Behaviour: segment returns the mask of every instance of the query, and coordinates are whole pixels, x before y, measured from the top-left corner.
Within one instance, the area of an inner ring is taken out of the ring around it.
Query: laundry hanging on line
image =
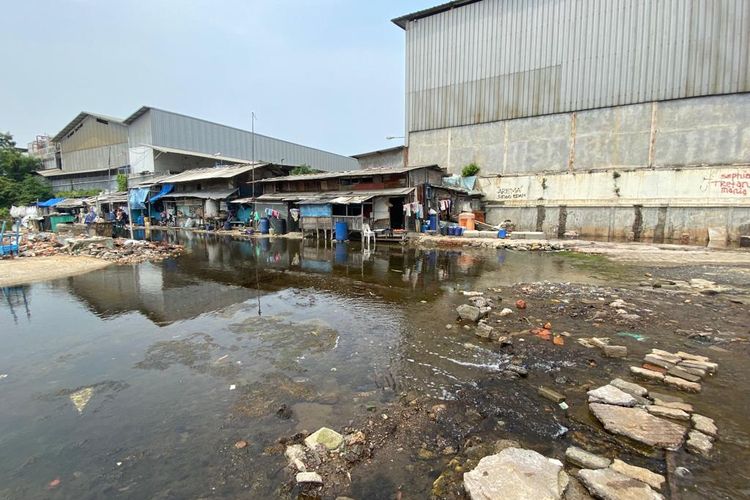
[[[423,219],[423,205],[417,202],[413,202],[408,204],[404,204],[403,209],[406,216],[408,217],[412,215],[412,212],[419,219]]]

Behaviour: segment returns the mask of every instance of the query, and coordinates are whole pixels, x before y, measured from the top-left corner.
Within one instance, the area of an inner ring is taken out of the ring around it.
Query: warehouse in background
[[[455,174],[471,162],[481,167],[478,185],[485,196],[488,223],[512,219],[520,229],[542,230],[550,237],[572,232],[588,237],[703,243],[712,236],[733,241],[750,232],[750,54],[750,3],[743,0],[712,2],[689,0],[646,2],[583,0],[458,0],[393,20],[406,33],[406,128],[409,165],[437,164]]]
[[[96,190],[117,191],[117,174],[127,174],[131,185],[187,170],[251,162],[253,158],[261,162],[290,165],[307,165],[319,171],[341,171],[355,169],[359,166],[356,159],[266,136],[251,132],[151,107],[142,107],[125,119],[121,119],[82,111],[51,140],[56,146],[59,162],[44,162],[46,169],[37,172],[50,181],[54,191]]]

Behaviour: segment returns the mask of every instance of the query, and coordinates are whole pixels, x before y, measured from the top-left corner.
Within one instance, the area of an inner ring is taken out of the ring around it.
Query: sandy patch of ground
[[[84,273],[103,268],[112,263],[99,259],[81,256],[56,255],[48,257],[21,258],[0,260],[0,286],[12,286],[67,277]]]
[[[564,245],[566,249],[579,252],[602,255],[619,262],[642,263],[658,266],[674,266],[690,264],[739,265],[750,265],[750,251],[735,249],[710,249],[706,247],[668,244],[628,243],[595,242],[589,241],[565,241]]]

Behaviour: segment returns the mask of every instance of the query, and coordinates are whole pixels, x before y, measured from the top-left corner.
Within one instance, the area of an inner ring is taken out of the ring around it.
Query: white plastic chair
[[[363,248],[364,249],[370,250],[370,239],[372,239],[373,247],[374,248],[376,244],[376,238],[375,233],[370,227],[368,223],[363,223],[362,228],[362,237],[364,245]]]

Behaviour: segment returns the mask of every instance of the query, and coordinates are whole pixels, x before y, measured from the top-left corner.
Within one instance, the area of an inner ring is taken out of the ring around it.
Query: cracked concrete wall
[[[468,163],[477,163],[481,169],[478,187],[484,192],[488,221],[493,224],[509,218],[524,229],[533,230],[537,227],[537,205],[543,205],[547,211],[542,226],[553,237],[559,229],[558,215],[550,210],[566,205],[568,213],[566,227],[584,236],[625,238],[632,237],[636,206],[642,206],[640,234],[645,239],[657,238],[678,239],[686,232],[693,241],[702,241],[713,224],[726,228],[733,241],[750,225],[750,119],[750,93],[743,93],[622,106],[413,133],[409,134],[409,163],[413,165],[435,163],[457,174]],[[659,222],[659,207],[668,207],[661,215],[664,225]]]

